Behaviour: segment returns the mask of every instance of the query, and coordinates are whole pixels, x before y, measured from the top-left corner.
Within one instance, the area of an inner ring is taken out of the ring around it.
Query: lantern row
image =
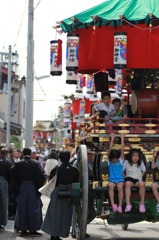
[[[66,100],[64,104],[63,113],[64,123],[68,123],[72,122],[72,121],[77,123],[81,122],[85,120],[85,114],[90,114],[90,110],[92,105],[98,102],[98,100],[94,100],[94,101],[89,99],[83,98],[81,99],[74,99],[71,101],[68,99]]]
[[[76,76],[77,70],[78,72],[79,52],[79,45],[80,43],[79,34],[69,33],[67,36],[66,60],[66,64],[67,76],[66,82],[69,84],[77,84]],[[114,68],[119,69],[121,69],[126,68],[127,64],[127,33],[125,32],[115,32],[114,35]],[[50,41],[50,74],[53,76],[61,76],[62,74],[62,41],[60,40],[52,40],[54,41]]]

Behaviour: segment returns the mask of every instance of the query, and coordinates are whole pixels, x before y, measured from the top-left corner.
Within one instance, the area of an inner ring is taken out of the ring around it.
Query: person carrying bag
[[[58,168],[58,172],[56,168],[52,170],[50,176],[53,180],[56,174],[56,185],[50,196],[50,200],[42,228],[42,230],[51,236],[49,240],[61,240],[61,238],[59,237],[66,238],[69,236],[70,229],[72,217],[72,202],[70,188],[70,184],[78,182],[79,177],[79,173],[77,168],[70,165],[69,161],[70,159],[70,153],[66,151],[64,151],[60,153],[59,157],[62,163]]]
[[[49,198],[50,198],[52,191],[55,189],[57,180],[57,175],[58,167],[57,167],[55,176],[43,186],[38,190],[41,194]]]

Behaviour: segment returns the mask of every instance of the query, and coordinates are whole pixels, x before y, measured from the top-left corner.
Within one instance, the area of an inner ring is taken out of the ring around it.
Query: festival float
[[[108,0],[97,6],[58,22],[55,28],[61,33],[65,33],[68,37],[67,44],[67,71],[75,71],[78,77],[75,94],[80,94],[72,103],[73,121],[81,123],[79,129],[82,133],[80,140],[78,155],[78,166],[80,173],[80,181],[73,190],[73,198],[76,209],[75,213],[76,239],[80,240],[84,240],[86,231],[89,205],[88,206],[90,191],[96,206],[96,214],[102,218],[107,220],[108,224],[121,224],[124,231],[128,228],[128,224],[144,221],[155,222],[159,221],[156,209],[156,203],[151,188],[153,181],[158,181],[158,175],[150,168],[154,150],[159,150],[159,63],[159,19],[159,5],[157,0],[141,0],[135,1],[127,0],[123,1],[117,0]],[[140,148],[142,152],[146,167],[145,183],[146,189],[146,212],[141,214],[138,210],[137,206],[139,202],[138,188],[132,186],[132,203],[133,207],[131,213],[113,213],[109,203],[108,192],[108,153],[111,133],[115,133],[114,149],[120,149],[120,134],[125,134],[125,154],[127,154],[131,148]],[[94,119],[85,116],[85,110],[86,104],[82,98],[83,90],[83,76],[87,75],[86,88],[87,94],[91,95],[89,99],[98,92],[109,91],[113,94],[118,94],[118,98],[125,100],[128,113],[127,118],[123,118],[121,122],[117,123],[109,123],[98,117]],[[91,163],[94,179],[88,181],[88,167]],[[92,159],[90,163],[88,158],[88,154],[92,154]]]

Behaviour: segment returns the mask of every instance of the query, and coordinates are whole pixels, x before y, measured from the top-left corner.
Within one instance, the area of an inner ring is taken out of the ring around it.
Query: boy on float
[[[123,110],[121,108],[121,100],[119,98],[115,98],[115,100],[114,98],[112,102],[114,106],[114,112],[112,116],[112,123],[117,123],[121,121],[123,119],[121,118],[126,118],[127,116],[128,115],[124,114]]]
[[[101,96],[102,102],[95,105],[94,106],[92,110],[92,118],[93,118],[98,115],[100,115],[100,112],[105,112],[105,117],[109,118],[110,116],[111,118],[114,112],[114,107],[112,103],[110,103],[111,99],[111,95],[109,91],[105,91],[101,93]]]
[[[159,185],[159,179],[156,179],[156,183],[155,181],[152,185],[152,190],[155,198],[157,202],[156,209],[158,214],[159,212],[159,191],[158,193]],[[152,162],[151,167],[153,169],[157,169],[155,170],[159,171],[159,150],[158,152],[154,151]]]

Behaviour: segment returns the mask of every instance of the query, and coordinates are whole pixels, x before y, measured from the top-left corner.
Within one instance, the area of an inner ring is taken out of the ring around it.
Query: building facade
[[[18,80],[16,76],[12,72],[11,92],[11,136],[14,135],[18,135],[22,144],[24,137],[25,117],[25,113],[26,93],[26,82],[24,77],[20,80]],[[6,143],[6,125],[8,113],[8,87],[7,80],[8,72],[6,68],[5,70],[5,75],[3,72],[2,77],[2,83],[0,91],[0,119],[5,122],[4,123],[4,129],[1,129],[0,140],[0,144]],[[3,71],[4,67],[2,70]]]

